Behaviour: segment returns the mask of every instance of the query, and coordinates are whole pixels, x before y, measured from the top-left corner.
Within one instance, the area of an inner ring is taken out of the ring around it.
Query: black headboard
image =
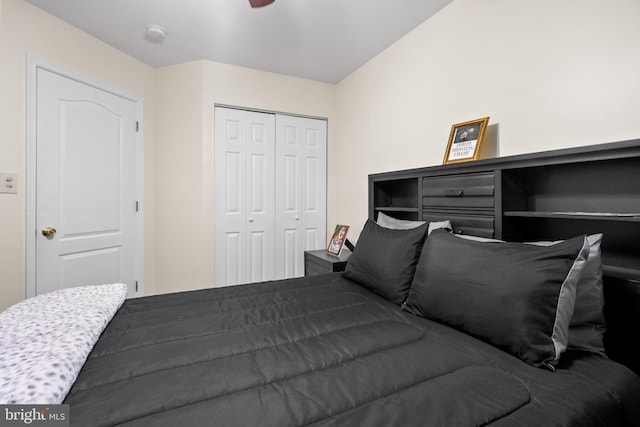
[[[613,359],[629,367],[640,376],[640,282],[636,280],[625,279],[609,276],[604,276],[605,316],[607,323],[607,331],[605,335],[605,348],[608,356]]]
[[[564,239],[582,234],[603,233],[602,252],[604,275],[605,311],[608,330],[604,339],[608,356],[626,365],[640,374],[640,140],[626,141],[447,165],[369,175],[369,217],[374,220],[380,211],[398,218],[432,221],[450,220],[457,232],[514,241],[553,240]]]

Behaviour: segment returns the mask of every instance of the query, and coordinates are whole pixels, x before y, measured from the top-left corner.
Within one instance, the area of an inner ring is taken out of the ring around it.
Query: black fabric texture
[[[407,302],[408,309],[427,318],[441,322],[466,332],[511,353],[534,366],[548,366],[555,362],[556,354],[552,338],[561,287],[574,263],[584,246],[584,236],[570,239],[556,245],[544,247],[515,243],[480,242],[458,238],[449,233],[435,230],[424,245]]]
[[[491,425],[548,426],[552,425],[609,426],[639,425],[640,421],[640,379],[623,366],[597,355],[585,353],[566,354],[556,373],[533,368],[513,356],[453,328],[408,313],[338,273],[321,276],[146,297],[127,300],[101,335],[64,403],[70,404],[71,426],[294,426],[460,426]]]
[[[385,228],[368,219],[361,233],[354,251],[347,264],[344,275],[396,304],[400,305],[406,300],[420,254],[428,228],[428,222],[412,229],[402,230]]]

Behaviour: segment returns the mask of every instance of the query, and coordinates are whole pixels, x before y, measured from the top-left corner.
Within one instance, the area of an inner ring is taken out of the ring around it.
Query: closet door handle
[[[464,195],[464,190],[460,189],[447,189],[443,190],[444,197],[463,197]]]
[[[254,220],[254,218],[253,217],[249,217],[248,220],[248,222],[253,222]]]
[[[301,218],[297,215],[294,217],[296,221],[297,221]]]

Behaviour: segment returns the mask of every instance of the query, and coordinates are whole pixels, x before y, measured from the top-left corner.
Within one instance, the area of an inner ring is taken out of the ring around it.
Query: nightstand
[[[339,272],[344,271],[351,252],[346,249],[343,250],[339,258],[328,254],[325,249],[318,250],[306,251],[304,253],[304,262],[305,276],[309,276],[323,274],[333,272]]]

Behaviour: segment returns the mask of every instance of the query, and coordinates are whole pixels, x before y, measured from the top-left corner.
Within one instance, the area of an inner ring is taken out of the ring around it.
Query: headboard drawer
[[[489,172],[487,173],[462,174],[434,177],[425,177],[422,182],[422,206],[426,208],[436,207],[443,208],[494,208],[495,172]]]

